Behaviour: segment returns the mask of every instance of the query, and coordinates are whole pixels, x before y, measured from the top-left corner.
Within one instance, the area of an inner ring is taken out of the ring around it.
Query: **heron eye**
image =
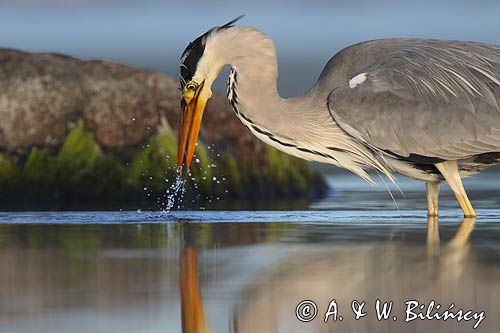
[[[197,86],[194,82],[190,82],[186,85],[186,89],[189,90],[194,90],[198,87]]]

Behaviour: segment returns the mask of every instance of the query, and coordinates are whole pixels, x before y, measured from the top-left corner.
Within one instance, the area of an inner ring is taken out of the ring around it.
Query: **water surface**
[[[181,332],[184,324],[184,332],[360,332],[471,332],[475,321],[413,321],[405,324],[405,300],[417,300],[426,304],[434,300],[446,308],[452,303],[465,310],[485,311],[485,317],[476,332],[497,332],[499,323],[500,289],[500,212],[490,175],[467,183],[480,216],[477,220],[461,218],[450,192],[443,192],[441,219],[428,221],[425,215],[425,199],[421,184],[403,181],[401,185],[406,199],[395,193],[398,211],[383,187],[374,189],[348,178],[337,178],[337,188],[328,198],[310,203],[309,208],[266,211],[83,212],[5,212],[0,214],[0,332]],[[300,322],[295,314],[297,304],[305,299],[314,301],[318,308],[318,316],[309,323]],[[395,302],[390,320],[377,321],[373,307],[377,299]],[[336,300],[342,321],[324,323],[322,318],[332,298]],[[353,300],[366,301],[366,317],[356,321],[350,307]]]

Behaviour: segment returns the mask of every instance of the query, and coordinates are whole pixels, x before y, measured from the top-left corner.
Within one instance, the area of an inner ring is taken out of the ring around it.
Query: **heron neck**
[[[261,76],[254,71],[245,70],[245,67],[234,65],[228,81],[228,98],[234,111],[243,123],[253,134],[266,143],[288,154],[308,160],[331,164],[343,167],[355,173],[367,181],[372,182],[371,177],[365,172],[364,167],[374,168],[387,175],[391,172],[384,166],[372,152],[344,132],[331,117],[326,102],[326,97],[313,88],[303,95],[286,99],[280,97],[276,85],[276,77],[265,73]]]
[[[279,95],[277,85],[278,71],[276,49],[275,45],[271,38],[262,32],[250,27],[235,26],[216,33],[207,40],[201,68],[215,68],[219,70],[225,65],[230,65],[232,69],[228,90],[228,94],[241,118],[245,117],[261,128],[277,135],[285,137],[289,136],[291,140],[296,138],[289,134],[299,129],[309,129],[310,126],[321,125],[327,122],[333,122],[324,102],[326,98],[317,98],[313,89],[304,95],[293,98],[283,98]]]
[[[279,94],[277,84],[278,71],[276,54],[273,47],[267,48],[268,52],[257,52],[254,48],[258,48],[258,44],[241,45],[240,52],[249,56],[236,57],[231,63],[231,71],[228,81],[228,98],[235,112],[245,125],[256,135],[265,141],[267,140],[261,136],[267,132],[267,136],[286,144],[299,146],[304,144],[307,132],[320,130],[325,123],[333,123],[332,119],[322,100],[314,97],[310,92],[303,95],[291,98],[282,98]],[[277,148],[282,149],[279,145],[272,144]]]
[[[301,158],[342,166],[356,173],[365,179],[371,179],[362,168],[372,166],[386,173],[385,169],[377,160],[370,150],[360,144],[342,130],[332,118],[327,105],[328,92],[315,86],[303,95],[292,98],[283,98],[278,94],[277,81],[278,73],[276,51],[273,41],[263,33],[251,28],[234,27],[214,36],[214,40],[209,40],[207,48],[213,52],[207,59],[217,59],[221,65],[229,64],[232,69],[228,81],[228,97],[235,112],[246,127],[261,140],[282,151]]]

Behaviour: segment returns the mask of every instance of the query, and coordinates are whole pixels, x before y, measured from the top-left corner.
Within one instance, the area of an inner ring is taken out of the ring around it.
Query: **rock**
[[[178,126],[180,99],[177,79],[159,73],[137,69],[106,61],[85,61],[58,54],[30,53],[0,48],[0,159],[0,199],[24,200],[28,198],[34,201],[53,197],[57,200],[118,200],[157,199],[160,193],[164,193],[176,174],[176,130]],[[197,151],[198,163],[193,163],[192,174],[187,186],[193,197],[208,198],[212,195],[262,198],[268,196],[301,196],[324,191],[326,187],[320,176],[309,168],[307,162],[286,155],[262,143],[247,130],[232,111],[225,96],[215,93],[207,104]]]
[[[160,121],[161,116],[171,120],[177,118],[179,101],[178,82],[168,76],[146,71],[141,71],[109,62],[93,61],[84,63],[82,70],[84,74],[82,78],[84,92],[87,99],[83,109],[83,118],[86,129],[95,132],[97,141],[102,147],[116,149],[136,146],[155,133]]]
[[[81,114],[81,110],[85,100],[80,78],[74,74],[78,71],[77,61],[71,58],[57,55],[35,55],[12,50],[0,50],[0,119],[0,148],[10,151],[22,150],[34,146],[56,146],[61,144],[67,132],[66,123],[76,121]]]
[[[23,151],[35,146],[57,147],[61,145],[71,126],[79,119],[83,119],[85,128],[95,133],[97,141],[103,148],[117,149],[135,146],[143,142],[155,132],[162,116],[172,120],[176,117],[179,102],[178,83],[173,78],[150,71],[145,71],[106,61],[85,61],[58,54],[37,54],[5,49],[0,49],[0,116],[2,120],[0,124],[0,148],[10,152]]]

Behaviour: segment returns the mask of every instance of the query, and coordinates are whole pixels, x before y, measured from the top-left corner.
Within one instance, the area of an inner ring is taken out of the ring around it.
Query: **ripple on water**
[[[355,227],[396,226],[403,228],[427,224],[426,211],[422,210],[394,211],[321,211],[315,210],[305,211],[170,211],[127,211],[81,212],[10,212],[0,213],[0,223],[85,224],[169,223],[181,223],[185,222],[198,223],[292,223],[304,224],[338,225],[345,224]],[[477,222],[483,224],[487,227],[500,220],[500,210],[480,210]],[[448,223],[455,224],[462,218],[457,210],[442,210],[439,221],[440,225]]]

